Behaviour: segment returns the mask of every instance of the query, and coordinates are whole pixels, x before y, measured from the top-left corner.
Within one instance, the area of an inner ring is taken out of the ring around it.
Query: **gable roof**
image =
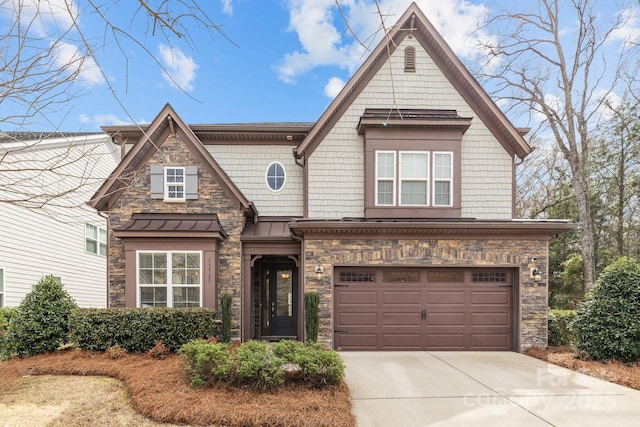
[[[296,156],[301,158],[312,153],[347,109],[354,101],[404,39],[411,34],[417,39],[447,78],[511,156],[516,155],[522,159],[530,153],[531,149],[520,133],[506,117],[459,59],[414,1],[409,7],[352,77],[326,110],[296,150]]]
[[[124,157],[120,163],[89,201],[89,205],[100,211],[108,210],[131,182],[137,171],[141,169],[167,138],[171,134],[178,133],[185,144],[191,151],[205,166],[214,179],[222,188],[229,198],[237,202],[248,215],[253,216],[257,214],[255,207],[246,198],[212,157],[203,146],[201,142],[177,114],[170,104],[166,104],[149,126],[142,133],[138,140]]]

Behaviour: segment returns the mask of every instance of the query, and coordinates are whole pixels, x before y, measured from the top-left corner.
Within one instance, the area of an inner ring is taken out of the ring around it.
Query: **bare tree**
[[[636,46],[629,43],[615,44],[620,30],[630,18],[622,9],[606,27],[599,27],[602,20],[594,9],[595,0],[541,0],[535,3],[538,10],[523,12],[504,11],[491,18],[487,25],[497,35],[496,40],[483,46],[493,57],[488,66],[476,72],[481,78],[490,80],[495,88],[494,95],[509,102],[508,112],[514,113],[523,106],[529,114],[542,118],[541,131],[547,133],[560,150],[568,164],[579,214],[585,291],[593,285],[595,277],[595,264],[593,228],[590,212],[589,169],[590,153],[589,140],[600,113],[600,104],[617,88],[623,77],[631,76]],[[617,63],[607,63],[606,52],[617,48]]]
[[[151,44],[161,41],[172,46],[177,40],[183,41],[192,49],[198,49],[190,32],[195,31],[226,37],[220,28],[202,8],[197,0],[135,0],[135,13],[131,15],[131,2],[121,2],[117,0],[85,0],[81,5],[74,0],[0,0],[0,16],[7,25],[0,34],[0,129],[9,127],[22,129],[46,122],[51,134],[31,139],[28,147],[24,137],[15,138],[10,134],[0,132],[0,203],[8,203],[32,209],[39,209],[46,205],[54,207],[77,207],[77,198],[71,199],[70,194],[85,190],[90,180],[107,178],[103,176],[96,177],[90,166],[97,157],[105,155],[102,148],[74,143],[48,151],[42,159],[36,154],[48,138],[62,138],[64,134],[57,134],[59,123],[51,122],[50,113],[66,110],[74,98],[89,94],[88,88],[92,84],[105,84],[126,115],[135,122],[120,99],[121,91],[127,91],[126,82],[123,89],[115,88],[107,77],[102,64],[115,61],[113,57],[106,57],[104,46],[116,46],[121,53],[120,63],[126,73],[131,51],[144,53],[148,61],[155,63],[159,70],[172,78],[153,54]],[[87,29],[81,23],[90,17],[97,18],[103,27]],[[133,34],[130,28],[144,28],[142,35]]]

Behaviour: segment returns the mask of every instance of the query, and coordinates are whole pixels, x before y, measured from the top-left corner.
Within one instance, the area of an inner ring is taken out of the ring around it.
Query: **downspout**
[[[305,320],[304,311],[304,292],[306,281],[305,268],[304,245],[304,239],[300,237],[296,236],[294,232],[290,230],[291,237],[295,240],[300,241],[300,262],[299,260],[300,268],[299,275],[300,287],[300,291],[298,297],[298,304],[300,308],[299,325],[297,325],[301,328],[300,333],[302,337],[302,342],[305,342],[305,331],[304,318]]]

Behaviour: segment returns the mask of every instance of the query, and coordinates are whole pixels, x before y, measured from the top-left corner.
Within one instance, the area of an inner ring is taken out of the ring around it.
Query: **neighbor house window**
[[[193,307],[198,307],[202,305],[201,298],[202,292],[201,271],[202,252],[169,252],[139,252],[137,265],[138,287],[138,307],[172,307],[176,308]]]
[[[106,256],[107,252],[106,235],[106,230],[100,227],[95,226],[87,223],[85,226],[85,251],[90,253],[97,254],[102,256]]]
[[[275,192],[280,191],[284,186],[286,179],[286,175],[285,170],[281,163],[277,162],[272,162],[268,167],[266,173],[266,182],[269,188],[270,189]]]
[[[0,268],[0,308],[4,307],[4,269],[2,268]]]
[[[453,152],[403,151],[376,151],[376,206],[404,206],[408,207],[445,206],[452,206]]]
[[[165,187],[164,198],[167,200],[185,200],[185,169],[182,167],[166,167],[164,170],[164,177]]]

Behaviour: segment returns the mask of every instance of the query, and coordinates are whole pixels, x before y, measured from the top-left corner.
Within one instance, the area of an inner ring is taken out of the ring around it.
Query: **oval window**
[[[269,188],[273,191],[280,191],[284,186],[286,178],[285,170],[281,163],[277,162],[272,162],[268,167],[266,173],[266,182]]]

